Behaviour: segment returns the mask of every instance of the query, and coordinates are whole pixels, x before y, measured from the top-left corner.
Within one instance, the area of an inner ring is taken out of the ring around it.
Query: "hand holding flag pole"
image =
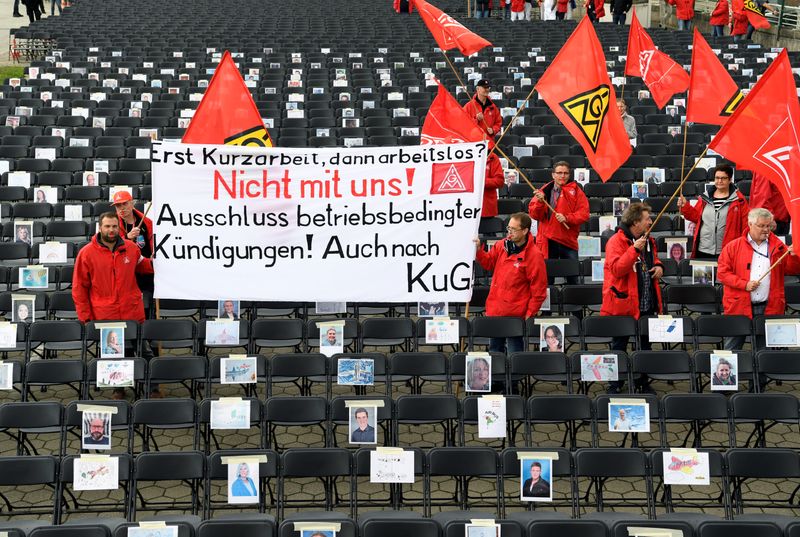
[[[688,178],[697,167],[702,159],[706,154],[708,150],[707,146],[696,160],[694,164],[684,176],[674,192],[645,233],[644,236],[648,236],[658,221],[680,191]]]
[[[791,246],[790,246],[785,253],[768,268],[768,270],[756,281],[759,283],[779,264],[789,255],[792,254],[793,250]]]

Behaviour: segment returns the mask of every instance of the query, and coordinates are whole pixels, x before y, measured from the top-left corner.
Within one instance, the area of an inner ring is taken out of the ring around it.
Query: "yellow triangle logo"
[[[240,133],[229,137],[224,140],[224,145],[232,145],[258,147],[272,147],[273,145],[267,130],[262,126],[257,126]]]
[[[741,92],[737,90],[736,92],[725,105],[720,113],[721,116],[731,116],[735,111],[738,106],[742,100],[744,96]]]
[[[596,151],[604,120],[607,114],[610,100],[610,89],[608,85],[603,84],[591,90],[587,91],[561,102],[560,106],[574,122],[578,127],[593,150]]]

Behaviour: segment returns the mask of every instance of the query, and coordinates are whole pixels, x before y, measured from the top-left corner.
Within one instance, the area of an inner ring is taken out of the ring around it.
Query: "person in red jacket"
[[[734,12],[731,19],[731,31],[730,35],[734,37],[734,41],[736,42],[745,41],[749,26],[749,21],[745,13],[738,14]]]
[[[556,0],[556,6],[555,15],[557,20],[564,20],[568,10],[568,6],[569,0]]]
[[[761,208],[751,209],[748,218],[749,229],[744,235],[728,243],[723,249],[718,262],[718,279],[723,285],[723,309],[725,315],[742,315],[752,318],[759,315],[784,315],[786,306],[784,287],[785,274],[800,274],[800,259],[793,252],[785,258],[769,272],[769,268],[787,251],[787,246],[771,232],[774,224],[774,218],[768,210]],[[746,339],[742,336],[725,338],[724,347],[728,350],[741,349]],[[756,343],[757,349],[765,345],[762,337]]]
[[[502,125],[502,118],[499,110],[489,97],[491,86],[488,80],[482,79],[477,82],[473,98],[465,104],[463,108],[467,115],[475,120],[478,126],[491,138],[495,136],[501,129]]]
[[[642,315],[655,315],[662,313],[663,305],[659,281],[663,274],[662,264],[658,257],[655,240],[644,233],[652,226],[651,207],[644,203],[634,202],[624,211],[617,231],[606,243],[602,300],[600,315],[611,316],[629,316],[638,320]],[[613,337],[610,346],[611,350],[627,351],[628,337]],[[618,393],[625,382],[610,382],[608,393]],[[643,337],[640,342],[641,349],[649,350],[651,346],[648,338]],[[642,389],[647,389],[638,381]]]
[[[486,316],[507,316],[527,318],[535,316],[539,311],[546,297],[548,287],[544,259],[535,244],[530,230],[531,220],[527,214],[520,212],[512,215],[507,226],[508,235],[505,240],[496,242],[488,252],[484,250],[479,240],[475,240],[477,248],[476,258],[483,268],[493,272],[490,290],[485,306]],[[489,350],[495,352],[520,352],[524,350],[524,341],[522,337],[491,338]]]
[[[682,215],[689,221],[695,224],[692,259],[716,259],[724,246],[732,240],[740,237],[748,227],[747,216],[750,209],[747,200],[732,182],[733,168],[727,165],[719,165],[714,170],[714,185],[709,187],[694,205],[687,203],[686,198],[681,195],[677,203]]]
[[[152,258],[153,244],[153,228],[152,221],[141,212],[134,208],[134,201],[130,193],[126,191],[117,191],[112,198],[112,205],[115,209],[118,217],[120,234],[137,245],[145,258]],[[148,303],[151,301],[154,289],[153,274],[136,274],[136,278],[139,288],[145,296]]]
[[[753,173],[749,196],[749,204],[751,208],[765,208],[771,212],[775,221],[776,227],[773,231],[778,236],[789,234],[790,229],[790,216],[783,197],[775,185],[765,176],[757,173]]]
[[[114,212],[102,213],[99,219],[100,232],[89,243],[81,249],[76,258],[73,272],[72,293],[78,319],[82,322],[112,320],[134,320],[139,323],[144,323],[145,317],[142,294],[137,284],[136,274],[153,274],[152,260],[144,256],[133,242],[120,237],[118,218]],[[114,399],[121,399],[124,395],[124,389],[115,389]],[[147,357],[153,354],[148,349],[142,353]],[[154,393],[160,393],[157,386],[153,386]]]
[[[544,257],[550,259],[578,259],[578,235],[582,224],[589,220],[589,201],[578,183],[571,179],[571,170],[568,162],[560,161],[554,165],[552,175],[553,180],[536,191],[529,205],[529,215],[539,222],[536,242]],[[577,277],[568,277],[567,284],[577,284]],[[545,199],[556,212],[551,211],[545,204]]]
[[[585,0],[584,5],[587,15],[592,22],[600,21],[605,15],[604,0]]]
[[[510,17],[511,21],[520,20],[524,20],[525,0],[512,0],[511,5],[511,15]]]
[[[498,156],[494,153],[490,153],[487,159],[485,176],[483,200],[481,214],[481,218],[490,218],[498,215],[498,190],[503,186],[505,181],[504,172]]]
[[[678,23],[678,30],[692,30],[692,22],[694,15],[694,0],[666,0],[668,4],[672,5],[676,7],[676,15]]]
[[[729,9],[728,0],[718,0],[716,5],[711,14],[709,22],[713,29],[713,37],[724,37],[724,26],[729,25]]]

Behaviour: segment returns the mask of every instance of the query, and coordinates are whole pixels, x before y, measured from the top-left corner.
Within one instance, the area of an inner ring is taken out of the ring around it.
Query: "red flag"
[[[792,220],[792,235],[800,238],[800,137],[798,133],[800,126],[800,106],[791,67],[786,49],[783,49],[714,138],[709,147],[734,162],[741,168],[749,169],[765,176],[777,187],[784,199]]]
[[[485,47],[492,45],[489,41],[470,31],[447,14],[424,0],[413,0],[413,3],[441,50],[449,50],[457,47],[464,56],[470,56]]]
[[[692,64],[686,110],[686,121],[700,123],[723,125],[733,113],[742,100],[743,96],[738,87],[699,31],[695,27],[692,54]]]
[[[460,105],[440,82],[437,95],[429,109],[421,131],[421,144],[431,144],[473,142],[484,140],[484,136],[481,130],[476,124],[464,111]]]
[[[591,164],[603,181],[608,180],[614,172],[627,160],[631,153],[631,146],[620,115],[617,110],[616,98],[607,73],[604,54],[594,29],[588,18],[584,17],[536,84],[536,89],[554,113],[583,148]]]
[[[183,143],[206,144],[219,144],[269,147],[273,146],[272,142],[250,93],[243,80],[228,51],[226,51],[215,71],[203,97],[182,138]]]
[[[628,42],[625,75],[641,77],[647,86],[655,102],[659,109],[663,108],[674,94],[685,91],[689,84],[689,76],[684,69],[667,55],[656,48],[651,38],[640,24],[634,8],[630,28]]]
[[[735,14],[739,15],[743,13],[747,16],[748,20],[752,26],[758,29],[768,29],[772,26],[770,24],[754,0],[732,0],[732,10]]]

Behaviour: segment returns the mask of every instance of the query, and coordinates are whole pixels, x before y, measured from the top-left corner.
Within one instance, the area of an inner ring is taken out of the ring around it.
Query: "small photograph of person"
[[[487,357],[479,357],[467,355],[465,369],[465,390],[468,392],[491,392],[491,356]]]
[[[707,284],[714,285],[714,265],[692,265],[692,285],[701,284]]]
[[[83,172],[83,186],[97,186],[97,180],[95,174],[92,172]]]
[[[711,369],[712,373],[711,386],[711,390],[736,390],[738,387],[736,371],[737,367],[737,356],[732,354],[724,357],[720,355],[711,354]]]
[[[227,299],[218,301],[218,318],[226,320],[239,320],[240,316],[239,314],[240,308],[240,301]]]
[[[12,300],[12,323],[31,323],[34,319],[34,308],[35,300],[33,297],[29,299],[16,299]]]
[[[251,466],[246,462],[241,462],[235,465],[230,465],[235,467],[235,474],[229,477],[229,489],[231,498],[236,498],[239,500],[231,503],[257,503],[259,495],[257,476],[255,476],[255,481],[251,475]],[[256,464],[252,464],[257,472]]]
[[[32,245],[33,229],[33,222],[26,222],[28,223],[15,224],[14,229],[14,242],[19,243],[23,243],[28,245]]]
[[[124,338],[122,335],[123,328],[100,328],[101,354],[101,358],[120,358],[124,357]]]
[[[105,450],[111,449],[111,441],[110,430],[111,414],[102,412],[83,413],[82,432],[82,449]]]
[[[551,486],[552,466],[552,460],[548,459],[521,459],[521,501],[552,501],[552,490]]]
[[[631,197],[643,201],[649,196],[648,191],[649,189],[647,183],[634,183],[630,186],[632,187],[632,192]]]
[[[448,305],[446,302],[418,302],[418,317],[438,317],[447,315]]]
[[[564,325],[541,325],[540,349],[541,351],[552,352],[563,352],[563,343]]]
[[[340,336],[339,332],[336,327],[330,327],[325,331],[325,335],[321,342],[321,346],[330,347],[336,347],[342,345]]]
[[[647,403],[626,402],[622,403],[616,402],[609,402],[609,430],[617,432],[649,432],[650,428],[649,407]]]
[[[677,263],[679,263],[686,258],[686,252],[685,247],[683,242],[672,242],[668,244],[668,257],[673,260]]]
[[[613,216],[621,217],[624,212],[630,204],[630,200],[623,198],[613,198]]]
[[[349,423],[350,429],[349,439],[351,444],[376,444],[376,407],[365,408],[367,407],[351,407]]]
[[[335,531],[307,530],[301,530],[301,537],[335,537]]]
[[[37,203],[47,203],[47,198],[45,193],[44,190],[40,189],[36,189],[34,202]]]

